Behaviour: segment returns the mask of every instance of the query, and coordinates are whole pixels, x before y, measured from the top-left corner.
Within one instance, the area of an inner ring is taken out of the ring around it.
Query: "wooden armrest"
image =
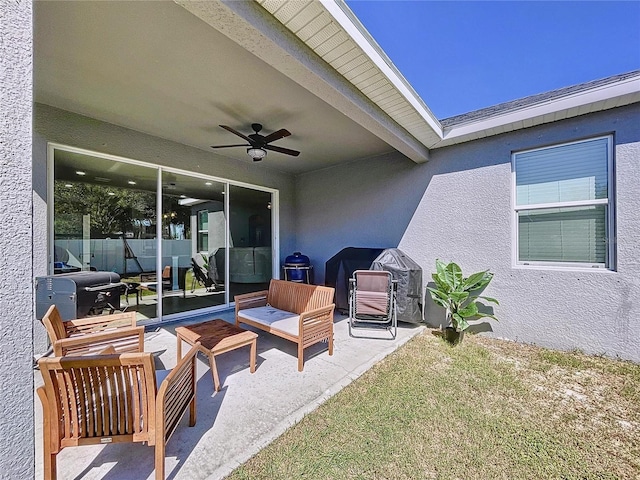
[[[194,369],[198,351],[201,346],[200,342],[196,342],[186,354],[186,355],[179,360],[176,365],[165,378],[158,390],[159,394],[162,392],[165,396],[170,395],[172,385],[180,384],[181,380],[193,373],[195,378],[195,369],[192,373],[191,369]]]
[[[78,356],[83,356],[89,354],[98,354],[110,345],[115,349],[117,353],[130,352],[142,352],[144,349],[144,327],[124,327],[120,329],[103,332],[91,333],[72,337],[56,341],[53,346],[55,356],[65,356],[69,355]]]
[[[333,315],[335,304],[331,304],[324,307],[321,307],[316,309],[303,312],[300,316],[299,325],[301,332],[306,323],[316,323],[324,321],[328,322],[333,323]]]
[[[236,311],[244,309],[257,307],[261,306],[265,306],[267,304],[268,290],[264,290],[262,291],[254,292],[240,295],[236,295],[234,298],[236,305]]]
[[[114,329],[126,327],[136,327],[136,312],[131,312],[120,313],[109,315],[102,315],[71,320],[63,322],[63,324],[68,336],[80,334],[88,334],[102,331],[110,329]]]
[[[300,316],[301,320],[304,320],[308,318],[321,316],[325,316],[329,314],[332,314],[335,308],[335,304],[331,304],[326,306],[311,310],[306,311],[301,313]]]
[[[190,418],[189,425],[194,426],[196,421],[195,405],[197,377],[196,370],[196,358],[201,344],[197,342],[177,364],[159,386],[156,405],[156,419],[164,419],[162,429],[156,431],[157,443],[166,442],[173,432],[190,403]]]
[[[108,346],[98,353],[101,355],[117,354],[117,352],[115,348],[112,344],[109,344]]]

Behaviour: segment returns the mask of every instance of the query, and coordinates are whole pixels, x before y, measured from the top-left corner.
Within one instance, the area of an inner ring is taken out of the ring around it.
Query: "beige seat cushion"
[[[264,306],[240,310],[238,313],[238,317],[268,326],[273,329],[279,330],[291,335],[299,336],[299,320],[300,316],[293,313],[278,309],[271,306]]]

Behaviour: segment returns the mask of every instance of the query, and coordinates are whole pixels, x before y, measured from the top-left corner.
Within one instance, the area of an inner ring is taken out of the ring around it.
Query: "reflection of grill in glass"
[[[51,305],[56,304],[63,320],[82,318],[92,314],[100,314],[103,309],[120,310],[120,295],[125,284],[120,281],[120,276],[113,272],[106,272],[84,271],[36,278],[36,318],[41,319]]]

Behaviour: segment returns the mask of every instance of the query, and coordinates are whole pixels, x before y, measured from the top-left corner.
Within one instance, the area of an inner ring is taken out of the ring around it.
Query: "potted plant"
[[[434,302],[445,308],[448,325],[445,329],[444,336],[449,343],[456,344],[462,340],[464,332],[469,326],[468,320],[477,319],[487,317],[498,321],[494,315],[480,312],[478,306],[485,306],[478,302],[478,298],[499,305],[497,299],[473,294],[480,291],[489,284],[494,275],[487,270],[473,274],[468,277],[463,276],[461,268],[454,261],[447,264],[436,259],[436,268],[437,272],[432,275],[436,288],[427,287]]]

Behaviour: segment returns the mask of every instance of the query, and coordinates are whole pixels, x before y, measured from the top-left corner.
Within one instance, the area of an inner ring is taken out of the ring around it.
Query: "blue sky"
[[[440,119],[523,97],[630,71],[640,69],[640,1],[619,2],[615,1],[449,1],[347,0],[349,6],[436,116]]]

